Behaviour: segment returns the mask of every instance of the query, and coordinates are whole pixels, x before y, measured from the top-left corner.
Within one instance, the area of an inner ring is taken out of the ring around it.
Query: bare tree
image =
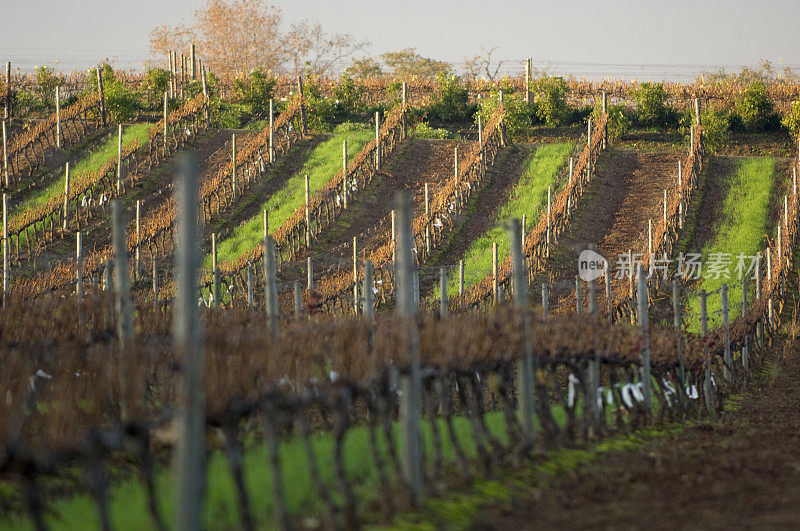
[[[497,76],[504,62],[500,60],[494,65],[492,57],[498,48],[495,47],[488,50],[482,46],[481,54],[464,58],[464,70],[466,75],[474,78],[481,75],[490,80],[494,80]]]
[[[159,25],[150,33],[151,53],[161,57],[170,50],[187,50],[191,42],[197,42],[199,56],[216,72],[228,74],[248,72],[255,68],[263,68],[276,72],[284,70],[294,73],[305,70],[306,65],[313,74],[329,73],[336,63],[347,57],[364,50],[370,44],[345,33],[327,34],[318,22],[305,21],[294,24],[286,33],[281,30],[283,16],[280,8],[268,5],[265,0],[207,0],[194,14],[194,21],[190,26],[183,22],[175,26]]]
[[[320,23],[315,21],[305,20],[298,23],[293,24],[285,39],[285,60],[287,69],[295,74],[305,71],[311,74],[323,75],[331,73],[338,62],[355,54],[364,51],[370,44],[367,40],[362,41],[350,34],[342,33],[326,33]]]

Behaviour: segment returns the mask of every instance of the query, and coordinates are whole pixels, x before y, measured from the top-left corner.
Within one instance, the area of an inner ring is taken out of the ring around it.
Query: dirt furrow
[[[476,529],[672,529],[679,528],[702,529],[796,529],[800,524],[800,457],[796,454],[800,440],[800,394],[796,383],[800,375],[800,363],[796,342],[786,353],[790,358],[782,362],[767,363],[764,377],[753,384],[743,399],[717,422],[703,422],[688,427],[678,434],[666,437],[654,445],[646,445],[632,451],[606,454],[583,469],[555,480],[545,489],[515,503],[513,511],[497,507],[484,510]]]
[[[551,254],[548,277],[551,287],[551,306],[557,310],[572,306],[573,301],[574,277],[578,272],[577,261],[579,251],[590,244],[596,245],[599,253],[607,258],[613,274],[618,256],[632,249],[634,253],[646,252],[648,219],[653,219],[655,224],[663,214],[663,192],[666,188],[669,194],[673,194],[677,184],[678,161],[682,154],[677,152],[644,153],[615,149],[602,156],[596,168],[597,175],[591,189],[582,200],[582,204],[573,215],[573,220],[567,230],[561,234]]]

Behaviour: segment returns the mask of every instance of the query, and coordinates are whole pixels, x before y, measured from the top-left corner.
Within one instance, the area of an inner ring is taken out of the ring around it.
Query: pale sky
[[[372,55],[414,46],[420,54],[460,64],[465,56],[479,53],[482,47],[497,47],[496,56],[507,61],[502,70],[511,73],[521,71],[523,58],[532,56],[537,67],[548,65],[551,73],[584,73],[589,76],[660,79],[679,78],[722,66],[735,71],[743,65],[754,65],[763,58],[795,68],[800,67],[799,33],[800,1],[709,0],[671,0],[655,2],[630,0],[548,2],[536,1],[463,1],[408,0],[390,3],[373,0],[293,0],[274,3],[283,9],[285,23],[311,17],[320,21],[328,32],[349,32],[370,41]],[[121,68],[139,68],[148,57],[148,34],[155,25],[189,21],[200,0],[0,0],[0,61],[11,60],[14,66],[27,70],[38,64],[60,65],[64,69],[85,68],[108,56]]]

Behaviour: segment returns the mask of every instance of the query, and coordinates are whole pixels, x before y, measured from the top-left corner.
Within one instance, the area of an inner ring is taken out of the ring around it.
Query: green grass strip
[[[348,140],[348,159],[352,159],[373,136],[372,129],[359,124],[345,123],[336,127],[333,136],[313,149],[300,170],[288,180],[284,187],[272,195],[261,206],[258,214],[235,228],[230,236],[219,242],[217,247],[218,259],[221,263],[235,260],[244,253],[257,246],[263,237],[263,218],[261,213],[266,208],[269,213],[269,231],[273,232],[283,224],[305,201],[305,191],[304,176],[309,175],[310,187],[312,195],[327,184],[338,172],[342,164],[342,141]],[[203,265],[207,268],[211,268],[211,256],[207,255]]]
[[[95,150],[83,157],[75,164],[70,166],[71,175],[94,172],[104,165],[108,160],[117,157],[118,137],[115,133],[107,137]],[[12,219],[23,214],[27,210],[35,208],[46,203],[56,196],[64,195],[64,181],[62,172],[62,177],[53,181],[49,186],[36,192],[24,201],[15,207],[11,215]],[[123,146],[135,139],[145,142],[148,137],[148,132],[152,124],[139,123],[123,127]]]
[[[496,218],[496,225],[472,243],[464,256],[464,280],[466,289],[478,282],[492,271],[492,242],[498,243],[498,260],[502,260],[511,251],[507,230],[505,226],[508,220],[526,215],[526,230],[532,229],[538,222],[542,210],[546,208],[548,187],[553,186],[553,199],[560,188],[558,181],[559,170],[564,166],[574,148],[574,143],[558,143],[541,146],[525,160],[521,178],[511,192],[507,202],[501,209]],[[458,295],[458,275],[452,275],[448,284],[448,296]]]
[[[308,461],[302,439],[292,435],[281,443],[279,449],[286,507],[291,515],[313,517],[323,513],[323,505],[316,495],[308,468]],[[212,451],[207,464],[207,487],[203,518],[208,529],[238,529],[240,524],[237,493],[228,462],[222,451]],[[354,487],[359,506],[378,501],[383,493],[372,455],[369,430],[365,425],[350,428],[345,436],[343,457],[346,476]],[[272,471],[265,444],[251,439],[246,441],[243,468],[252,513],[260,528],[271,528],[273,511],[272,486]],[[154,529],[148,508],[146,490],[141,480],[126,474],[125,478],[114,483],[108,493],[112,528],[123,530]],[[66,531],[100,528],[97,507],[91,496],[81,493],[54,500],[48,504],[49,512],[44,521],[51,527]],[[334,438],[330,432],[318,431],[311,438],[320,475],[330,494],[338,504],[342,501],[334,475]],[[175,478],[171,470],[162,468],[156,474],[156,489],[160,511],[170,527],[174,524]],[[468,459],[473,460],[479,456],[467,417],[455,416],[454,421],[456,436]],[[488,412],[485,418],[490,432],[504,445],[509,444],[503,412]],[[25,515],[0,514],[0,529],[33,529],[31,522]],[[424,453],[429,464],[434,448],[431,422],[423,418],[421,425]],[[455,451],[449,437],[442,438],[442,454],[446,464],[453,464]],[[388,462],[386,440],[381,430],[377,439],[384,464]],[[567,415],[561,406],[553,406],[552,411],[557,422],[563,426]],[[399,423],[393,423],[393,436],[396,447],[400,448],[401,434]],[[446,433],[446,424],[443,419],[438,419],[440,433]],[[9,496],[14,488],[0,482],[0,493],[9,488]],[[389,476],[397,489],[401,488],[390,470]]]
[[[729,315],[732,322],[741,312],[741,284],[736,271],[738,255],[753,256],[759,252],[763,235],[766,233],[770,194],[775,180],[775,169],[776,159],[767,157],[750,157],[737,160],[735,169],[725,176],[729,188],[713,237],[701,250],[703,267],[700,283],[689,297],[687,322],[690,331],[701,332],[699,292],[704,289],[709,292],[719,289],[724,282],[728,284]],[[708,271],[709,257],[717,253],[731,254],[731,262],[727,269],[729,278],[716,278]],[[707,298],[707,308],[709,316],[709,330],[722,324],[721,295],[714,293]],[[749,258],[745,263],[745,268],[751,264]],[[754,294],[751,282],[750,299]]]

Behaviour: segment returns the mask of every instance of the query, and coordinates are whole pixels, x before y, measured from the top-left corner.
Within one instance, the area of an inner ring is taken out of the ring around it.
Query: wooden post
[[[604,269],[605,296],[606,300],[608,319],[609,324],[614,324],[614,320],[612,300],[611,291],[611,284],[609,267],[608,262],[605,262]]]
[[[653,261],[653,238],[652,221],[651,217],[648,221],[648,254],[651,265]]]
[[[107,260],[104,262],[103,277],[103,291],[113,291],[113,260]],[[113,312],[113,307],[111,309]]]
[[[534,431],[534,372],[533,349],[528,312],[528,290],[522,252],[521,237],[521,224],[519,219],[515,218],[510,221],[509,232],[513,278],[512,283],[514,306],[515,311],[522,322],[520,324],[524,334],[524,348],[523,357],[517,361],[517,392],[519,405],[520,419],[523,431],[528,437],[532,438]]]
[[[3,193],[2,200],[2,211],[3,231],[2,235],[3,241],[3,284],[4,302],[5,300],[5,296],[8,292],[10,287],[10,254],[8,232],[8,197],[6,193]]]
[[[649,321],[649,308],[646,275],[643,265],[639,265],[638,270],[638,287],[637,291],[638,299],[638,314],[639,324],[642,334],[641,367],[640,379],[643,385],[644,392],[645,404],[649,411],[652,407],[651,375],[650,354]]]
[[[700,106],[699,99],[699,98],[694,98],[695,121],[696,126],[701,124]]]
[[[300,281],[295,281],[293,285],[294,291],[294,311],[295,317],[299,317],[303,315],[302,298],[302,289]]]
[[[370,322],[374,321],[375,317],[374,298],[374,288],[373,277],[374,271],[372,262],[369,260],[364,261],[364,269],[362,305],[362,315]]]
[[[396,257],[396,216],[394,208],[391,212],[391,232],[392,254],[392,260],[394,264]]]
[[[219,271],[217,263],[217,252],[216,233],[211,233],[212,247],[212,270],[213,280],[212,289],[213,307],[217,308],[220,307],[220,299],[221,295],[220,291],[220,280]]]
[[[124,203],[120,200],[116,199],[111,202],[112,210],[112,234],[115,266],[114,270],[115,300],[117,319],[117,335],[124,355],[128,355],[134,333],[131,303],[130,284],[130,279],[128,267],[127,244],[124,215],[125,210]]]
[[[587,145],[591,147],[592,139],[592,121],[591,116],[589,119],[588,117],[587,130]]]
[[[403,112],[402,125],[402,138],[407,138],[407,124],[406,120],[407,100],[407,84],[404,80],[401,87],[401,99]]]
[[[463,304],[463,297],[465,284],[464,271],[464,259],[459,260],[459,299],[461,304]]]
[[[532,58],[528,58],[525,62],[525,89],[524,87],[525,95],[525,103],[530,105],[531,101],[531,93],[530,88],[531,74]]]
[[[310,255],[307,259],[307,289],[309,292],[313,291],[314,287],[313,266],[312,259]]]
[[[305,239],[306,247],[310,249],[311,243],[311,236],[312,238],[311,229],[310,204],[310,184],[309,177],[306,173],[305,178],[305,222],[306,226],[305,231]]]
[[[64,196],[63,217],[63,221],[62,228],[65,232],[68,228],[69,224],[69,205],[70,187],[70,183],[69,162],[66,162],[65,169],[65,189]]]
[[[82,261],[83,257],[82,250],[82,234],[79,230],[76,235],[76,294],[79,301],[82,301],[84,295],[83,290],[82,267]]]
[[[667,223],[668,213],[667,191],[665,188],[663,191],[663,221],[666,228]]]
[[[758,303],[762,297],[762,280],[760,270],[760,254],[756,257],[755,272],[756,289],[755,298]],[[764,333],[763,318],[759,317],[757,328],[757,337],[760,351],[763,351],[764,347]]]
[[[605,150],[607,149],[607,122],[601,133],[602,135],[602,149]],[[603,115],[607,115],[607,94],[604,90],[602,93],[602,107],[601,107]]]
[[[725,379],[729,382],[731,381],[731,372],[732,362],[730,336],[729,323],[728,291],[728,287],[726,283],[721,284],[721,301],[725,342],[724,355],[723,359],[724,363],[723,374]]]
[[[169,75],[169,84],[168,91],[170,97],[174,97],[175,89],[175,80],[174,71],[175,69],[173,59],[173,52],[168,50],[169,65],[168,65],[170,77]]]
[[[447,285],[447,271],[446,267],[442,266],[439,271],[440,305],[440,316],[444,317],[448,315],[448,308]]]
[[[248,308],[252,308],[254,305],[254,273],[252,264],[247,264],[247,302]]]
[[[744,343],[741,350],[741,357],[742,365],[745,370],[749,370],[749,336],[746,333]],[[747,279],[743,276],[741,283],[741,291],[742,295],[741,304],[741,315],[745,316],[747,312]]]
[[[269,233],[269,223],[268,210],[265,208],[263,212],[263,233],[262,238],[265,238]]]
[[[705,404],[706,408],[709,415],[714,416],[715,412],[712,395],[713,389],[712,390],[711,374],[710,355],[707,351],[707,347],[704,347],[705,363],[705,374],[703,388],[704,386]],[[701,329],[704,337],[708,332],[707,301],[707,294],[705,290],[701,290],[700,297]]]
[[[237,170],[236,141],[236,137],[235,132],[232,136],[232,153],[231,157],[232,171],[232,196],[235,201],[237,194]]]
[[[543,282],[541,286],[541,293],[542,315],[545,320],[549,314],[549,287],[547,282]]]
[[[7,60],[6,65],[6,91],[5,98],[4,119],[9,120],[12,118],[12,106],[11,73],[11,62]]]
[[[548,186],[547,199],[547,217],[546,240],[546,256],[549,257],[550,256],[551,242],[551,235],[552,231],[551,227],[552,221],[552,203],[551,198],[552,190],[552,186]]]
[[[381,167],[381,156],[380,133],[380,111],[375,111],[375,139],[376,143],[375,154],[375,163],[376,171],[380,171]]]
[[[211,127],[210,119],[210,115],[208,102],[209,98],[207,87],[207,83],[206,72],[205,66],[200,66],[202,85],[202,89],[204,97],[204,118],[206,123],[206,127]]]
[[[677,280],[673,279],[672,284],[673,319],[677,342],[679,363],[679,375],[681,385],[686,386],[685,360],[683,347],[682,324],[682,319],[680,297],[680,288]]]
[[[426,182],[424,185],[424,201],[425,213],[426,217],[428,217],[430,213],[429,204],[429,184]]]
[[[8,147],[7,132],[6,121],[3,119],[2,126],[3,157],[4,181],[5,188],[7,189],[10,183],[9,180],[8,157]]]
[[[409,372],[401,376],[401,389],[399,418],[402,436],[402,470],[404,478],[412,493],[413,502],[418,506],[422,499],[422,452],[419,419],[419,401],[421,384],[419,331],[416,325],[417,305],[414,293],[414,259],[412,255],[413,238],[412,233],[412,198],[407,191],[397,192],[395,199],[395,208],[398,219],[397,277],[397,315],[404,320],[408,329],[408,352]]]
[[[630,271],[629,278],[629,297],[632,299],[634,295],[634,288],[636,279],[634,277],[634,272],[635,274],[633,255],[632,249],[629,249],[628,254],[628,262]]]
[[[454,148],[454,178],[456,183],[458,183],[460,179],[459,178],[459,159],[458,146],[457,146],[455,147]]]
[[[273,99],[270,99],[269,104],[269,162],[272,164],[275,160],[273,139],[274,135],[274,116]]]
[[[771,332],[774,322],[774,318],[773,303],[772,292],[770,292],[770,295],[767,301],[767,323]],[[767,278],[770,283],[771,283],[773,279],[772,260],[772,253],[769,247],[766,250],[766,256]]]
[[[102,125],[105,126],[107,125],[106,112],[106,107],[104,93],[103,82],[102,77],[101,66],[97,64],[96,71],[97,82],[100,99],[101,113]]]
[[[62,149],[62,130],[61,123],[60,100],[60,87],[56,86],[55,91],[56,115],[56,146],[58,150]]]
[[[348,203],[348,176],[347,153],[347,140],[343,140],[342,163],[343,172],[342,191],[343,199],[342,201],[343,207],[346,211]]]
[[[158,273],[156,256],[153,254],[152,261],[152,287],[154,299],[156,305],[159,301],[159,292]]]
[[[482,118],[479,113],[478,118],[478,144],[480,155],[480,163],[481,177],[485,172],[485,161],[484,154],[483,137]]]
[[[163,143],[164,157],[167,157],[168,153],[168,94],[165,92],[164,96],[163,113],[164,130],[163,131]]]
[[[135,231],[135,243],[136,241],[135,251],[134,278],[139,281],[140,275],[140,238],[141,216],[141,201],[137,199],[136,204]]]
[[[275,242],[272,236],[268,235],[262,240],[263,252],[264,283],[266,312],[269,323],[271,334],[277,339],[279,335],[279,314],[276,275],[277,271],[276,263]]]
[[[205,422],[204,369],[205,360],[202,322],[198,316],[196,273],[199,264],[197,200],[198,165],[196,157],[184,156],[179,163],[177,179],[178,211],[175,263],[177,292],[173,320],[173,333],[176,356],[181,362],[181,384],[179,398],[178,416],[179,436],[177,450],[174,455],[177,487],[176,506],[176,528],[182,530],[202,529],[203,523],[203,501],[206,481],[205,474]]]
[[[181,52],[180,59],[180,75],[181,83],[184,84],[187,82],[186,75],[186,57],[183,52]]]
[[[500,135],[500,145],[504,147],[507,145],[507,139],[505,129],[504,115],[502,112],[499,116],[500,122],[499,121]],[[498,92],[500,109],[504,107],[504,94],[502,88]]]
[[[575,283],[576,305],[576,314],[581,315],[583,310],[582,306],[582,287],[581,280],[577,274],[575,277]]]
[[[304,99],[304,91],[303,87],[302,76],[298,76],[297,82],[298,88],[298,92],[301,102],[300,106],[301,124],[301,131],[304,138],[307,134],[307,128],[305,108]]]
[[[354,310],[354,314],[358,316],[359,310],[359,299],[358,274],[357,243],[357,238],[355,235],[353,238],[353,244],[352,248],[353,252],[353,280]]]
[[[191,76],[192,80],[196,80],[197,77],[196,72],[196,64],[197,66],[196,57],[196,46],[194,42],[192,42],[190,50],[190,57],[191,63],[190,68]]]
[[[498,247],[496,242],[492,242],[492,262],[493,296],[495,305],[500,304],[499,284],[498,273]]]
[[[116,188],[116,193],[118,196],[122,194],[122,155],[123,133],[123,125],[119,123],[118,128],[118,139],[117,146],[118,150],[117,157],[117,165]]]

